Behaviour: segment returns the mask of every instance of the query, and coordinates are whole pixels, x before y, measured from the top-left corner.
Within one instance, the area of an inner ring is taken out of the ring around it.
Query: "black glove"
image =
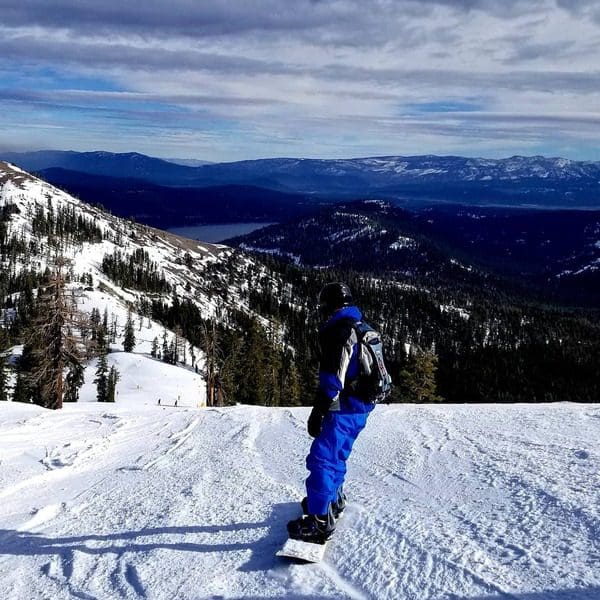
[[[318,437],[321,431],[322,427],[322,423],[324,418],[324,413],[316,407],[314,407],[311,412],[307,424],[307,429],[310,436],[314,438]]]

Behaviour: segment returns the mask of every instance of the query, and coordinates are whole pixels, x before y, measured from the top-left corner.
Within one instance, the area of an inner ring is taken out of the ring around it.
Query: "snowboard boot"
[[[336,501],[332,502],[331,509],[332,513],[335,520],[339,519],[342,516],[346,506],[347,498],[341,487],[338,491]]]
[[[301,502],[302,513],[303,515],[307,515],[309,514],[308,507],[308,501],[307,497],[304,497]]]
[[[288,533],[290,538],[313,543],[324,544],[331,536],[335,529],[335,522],[330,508],[329,513],[324,515],[304,515],[298,519],[291,521],[287,524]]]
[[[339,489],[337,496],[336,501],[332,502],[331,506],[331,510],[333,517],[336,521],[342,516],[346,506],[347,498],[345,494],[341,488]],[[309,515],[308,506],[308,501],[307,497],[304,497],[301,502],[301,506],[303,515]]]

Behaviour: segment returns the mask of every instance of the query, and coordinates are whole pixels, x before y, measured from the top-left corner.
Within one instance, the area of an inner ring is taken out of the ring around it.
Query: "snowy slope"
[[[169,344],[176,334],[139,312],[141,302],[160,301],[169,306],[174,295],[182,302],[187,299],[197,306],[203,318],[216,318],[226,321],[229,309],[250,311],[240,291],[250,285],[242,271],[248,265],[255,266],[251,259],[237,254],[233,260],[233,250],[225,246],[194,241],[114,216],[103,210],[85,203],[10,164],[0,162],[0,208],[10,209],[6,223],[6,238],[17,237],[26,246],[38,248],[28,255],[18,253],[13,264],[0,261],[0,268],[43,272],[49,265],[49,259],[55,253],[47,236],[40,233],[33,228],[34,216],[41,211],[46,217],[50,210],[72,209],[94,223],[102,232],[102,241],[63,241],[60,252],[72,262],[72,285],[82,311],[89,313],[95,308],[108,314],[109,326],[115,321],[117,337],[110,347],[114,351],[122,350],[123,336],[128,310],[132,311],[136,339],[135,354],[129,359],[121,358],[120,382],[117,388],[117,394],[123,389],[152,390],[153,402],[160,398],[164,401],[196,406],[206,398],[205,386],[191,368],[197,365],[201,370],[204,363],[201,351],[186,344],[179,354],[179,362],[184,370],[176,369],[170,375],[168,367],[156,363],[149,356],[155,337],[161,345],[164,333]],[[172,289],[169,293],[148,292],[119,286],[102,271],[102,259],[118,250],[125,258],[141,250],[145,252]],[[145,386],[137,382],[136,371],[145,360],[155,363],[154,371]],[[93,381],[96,362],[92,361],[86,370],[86,385],[81,397],[94,400]],[[184,399],[176,381],[192,379],[198,391]],[[254,270],[259,277],[266,270],[256,265]],[[79,283],[83,277],[90,278],[94,285]],[[161,383],[155,386],[151,381],[162,375]]]
[[[247,289],[250,282],[243,280],[248,266],[260,276],[269,277],[265,268],[227,246],[195,241],[118,217],[81,201],[12,165],[0,161],[0,207],[13,207],[7,223],[7,237],[17,236],[27,244],[34,243],[40,250],[27,259],[22,258],[17,268],[43,271],[48,265],[48,257],[52,253],[46,237],[33,233],[32,218],[39,209],[47,216],[49,207],[55,210],[74,207],[76,213],[90,219],[103,233],[103,241],[94,243],[89,242],[65,243],[61,249],[64,256],[71,260],[74,278],[78,279],[83,275],[91,275],[96,289],[102,290],[104,294],[100,299],[88,290],[81,290],[84,303],[89,310],[94,306],[102,311],[110,303],[109,310],[122,317],[127,314],[127,307],[142,299],[160,300],[167,304],[171,302],[172,294],[176,294],[180,301],[187,299],[196,304],[205,318],[216,317],[225,320],[229,308],[251,312],[240,291]],[[172,289],[172,293],[161,294],[122,288],[110,280],[101,270],[103,258],[118,251],[127,257],[143,249]]]
[[[303,460],[310,444],[305,431],[306,408],[280,409],[241,406],[223,409],[163,408],[130,396],[115,405],[81,403],[53,413],[36,407],[4,403],[0,407],[0,597],[9,599],[118,598],[179,599],[216,598],[288,598],[467,599],[590,600],[600,598],[600,405],[381,406],[376,409],[351,458],[347,484],[350,504],[322,565],[292,565],[272,556],[285,537],[285,521],[297,515],[305,474]]]
[[[13,205],[16,209],[8,221],[7,236],[19,234],[27,244],[33,240],[47,247],[47,240],[33,233],[32,218],[37,210],[42,210],[47,216],[49,207],[56,211],[62,208],[74,208],[76,212],[91,219],[103,232],[104,238],[100,243],[73,243],[62,248],[63,254],[73,261],[74,276],[91,273],[95,281],[112,291],[113,295],[131,303],[142,294],[119,289],[101,271],[102,258],[118,250],[130,254],[142,248],[149,254],[149,258],[160,266],[166,280],[182,298],[193,297],[210,315],[215,311],[214,303],[199,289],[186,289],[186,284],[201,284],[204,269],[232,252],[229,248],[213,244],[194,242],[157,229],[137,224],[115,216],[79,200],[10,164],[0,162],[0,206]],[[51,250],[47,249],[45,253],[38,253],[24,266],[41,272],[46,268]],[[181,263],[186,252],[190,255],[192,268]]]

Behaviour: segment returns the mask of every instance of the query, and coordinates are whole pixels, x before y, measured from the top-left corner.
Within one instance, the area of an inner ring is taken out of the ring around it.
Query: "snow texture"
[[[0,597],[8,599],[82,599],[315,598],[589,600],[600,598],[600,405],[572,405],[378,406],[351,455],[347,483],[349,505],[320,565],[296,565],[274,555],[286,539],[286,521],[299,515],[309,440],[304,426],[309,410],[239,406],[224,409],[158,407],[150,390],[145,398],[123,390],[117,404],[79,403],[54,412],[31,406],[0,403]],[[154,374],[148,361],[146,377]]]

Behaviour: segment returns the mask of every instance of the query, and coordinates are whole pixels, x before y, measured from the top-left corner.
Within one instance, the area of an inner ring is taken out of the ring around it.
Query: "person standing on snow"
[[[365,426],[369,415],[375,405],[360,398],[355,391],[360,373],[358,339],[354,326],[362,320],[362,314],[355,305],[350,288],[344,283],[328,283],[319,294],[319,305],[322,321],[319,332],[320,351],[319,385],[307,425],[309,435],[314,438],[306,463],[310,474],[306,481],[307,496],[302,500],[303,516],[288,523],[288,532],[291,538],[323,544],[333,533],[336,521],[345,508],[346,498],[343,488],[347,460],[355,440]]]

